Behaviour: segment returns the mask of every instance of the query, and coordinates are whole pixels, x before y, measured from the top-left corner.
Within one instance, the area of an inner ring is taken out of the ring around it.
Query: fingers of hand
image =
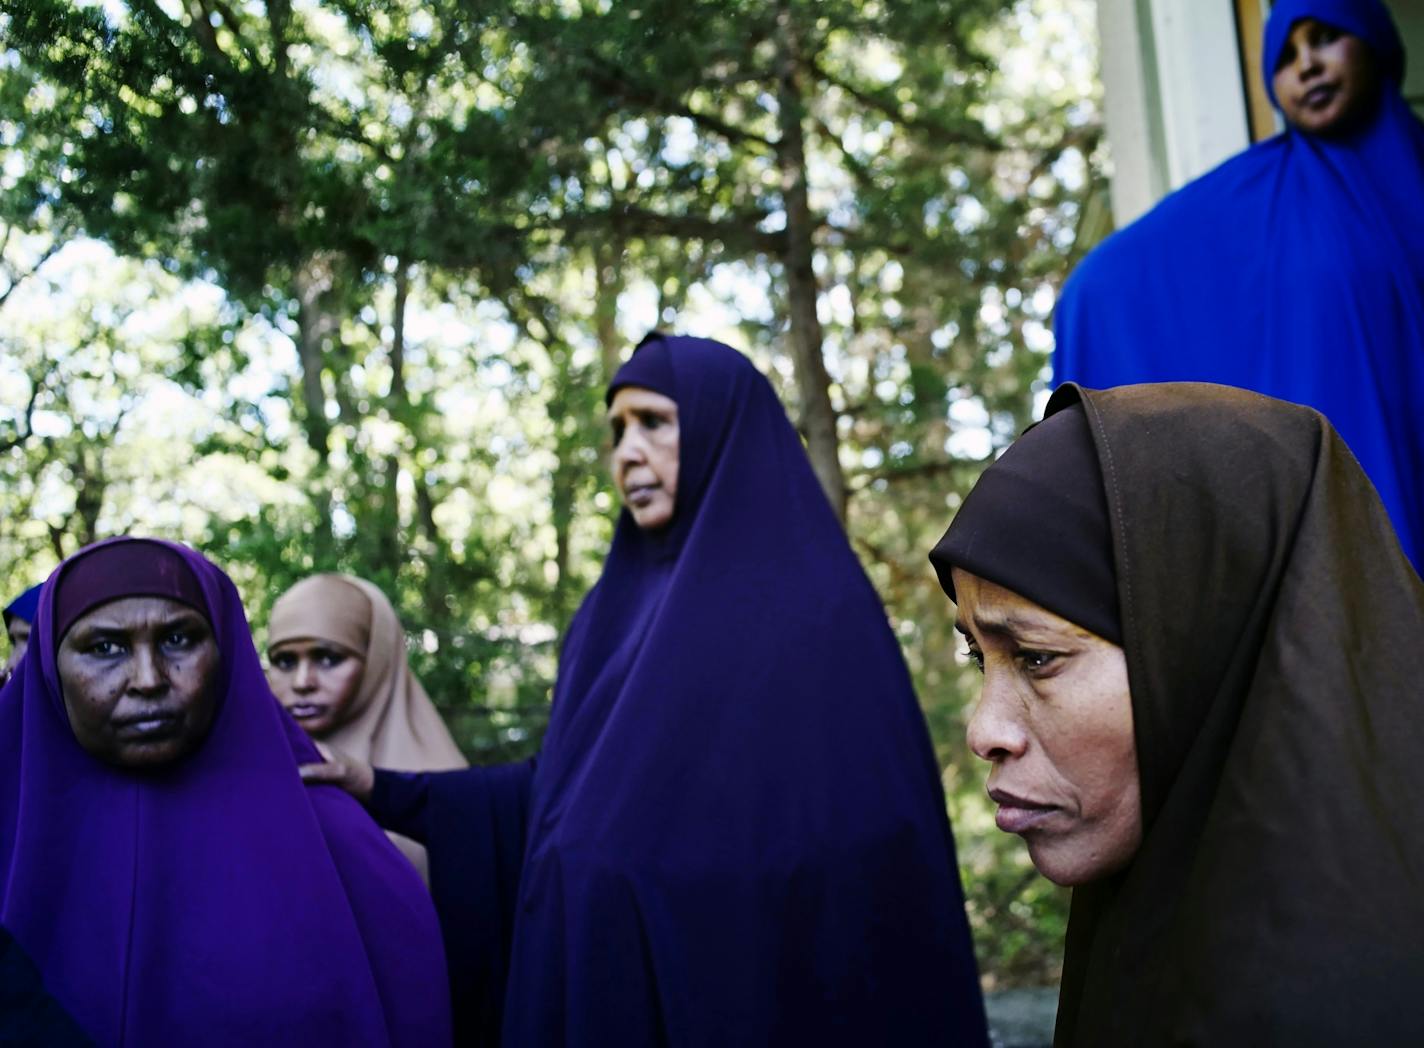
[[[298,770],[301,777],[306,783],[327,783],[340,782],[343,777],[344,770],[340,765],[329,763],[311,763],[300,765]]]

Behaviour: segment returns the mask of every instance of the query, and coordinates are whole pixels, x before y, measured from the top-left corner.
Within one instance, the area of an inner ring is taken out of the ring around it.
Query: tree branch
[[[967,127],[956,128],[921,118],[908,116],[891,96],[886,93],[858,86],[845,79],[832,74],[822,63],[813,61],[812,68],[819,78],[844,91],[863,105],[889,118],[897,124],[922,132],[935,144],[941,146],[972,146],[998,152],[1006,147],[1000,142],[980,129]]]
[[[25,272],[14,275],[7,274],[9,283],[4,292],[0,294],[0,308],[2,308],[10,296],[21,283],[37,274],[40,268],[64,246],[66,242],[55,241],[41,255],[39,259]],[[5,238],[7,243],[11,229],[7,228]]]
[[[31,391],[24,410],[22,424],[18,426],[14,437],[0,441],[0,455],[27,442],[33,435],[33,415],[35,411],[38,399],[45,386],[44,379],[31,376]]]

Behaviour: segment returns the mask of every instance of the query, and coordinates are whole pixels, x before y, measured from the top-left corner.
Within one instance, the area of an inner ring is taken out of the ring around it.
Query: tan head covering
[[[408,665],[404,632],[390,602],[378,587],[364,580],[346,575],[324,574],[309,577],[293,586],[274,604],[269,627],[268,649],[291,640],[322,640],[339,645],[364,659],[364,670],[356,696],[346,710],[346,720],[322,740],[334,748],[383,768],[412,771],[456,769],[467,765],[435,707]]]
[[[320,640],[339,645],[364,659],[364,670],[356,696],[346,710],[346,720],[321,740],[324,744],[382,768],[409,771],[434,771],[468,766],[435,707],[408,665],[404,632],[389,600],[379,588],[363,579],[333,573],[307,577],[290,589],[274,604],[269,625],[268,649],[292,640]],[[424,850],[409,840],[392,834],[392,838],[424,874]]]

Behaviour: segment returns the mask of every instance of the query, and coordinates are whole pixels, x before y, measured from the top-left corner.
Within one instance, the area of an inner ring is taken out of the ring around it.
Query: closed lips
[[[1000,806],[996,818],[996,825],[1001,831],[1018,834],[1034,828],[1060,810],[1057,806],[1037,803],[1002,790],[989,790],[989,796]]]
[[[135,735],[145,735],[166,732],[177,726],[182,718],[180,713],[173,711],[155,711],[153,712],[119,718],[114,721],[115,728],[122,734]]]

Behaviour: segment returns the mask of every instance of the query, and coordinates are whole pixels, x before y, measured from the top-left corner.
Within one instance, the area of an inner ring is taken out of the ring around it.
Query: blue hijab
[[[1405,55],[1394,23],[1379,0],[1283,0],[1272,7],[1262,60],[1269,81],[1291,27],[1307,16],[1343,29],[1368,44],[1381,80],[1381,99],[1372,120],[1345,137],[1321,138],[1292,129],[1252,147],[1167,198],[1140,220],[1109,238],[1084,260],[1065,287],[1056,315],[1055,383],[1071,380],[1096,389],[1143,381],[1198,380],[1234,385],[1315,407],[1328,416],[1370,476],[1416,569],[1424,567],[1424,374],[1424,129],[1400,95]]]
[[[39,597],[44,584],[36,584],[23,592],[7,605],[3,610],[4,625],[7,629],[13,619],[19,619],[30,624],[34,623],[38,609]]]
[[[775,393],[746,358],[724,345],[703,339],[656,336],[645,342],[613,383],[651,388],[679,404],[680,458],[676,517],[662,533],[645,533],[623,512],[601,578],[574,618],[562,654],[549,731],[534,779],[504,1019],[506,1045],[985,1044],[985,1021],[937,765],[905,665],[876,595],[851,551]]]

